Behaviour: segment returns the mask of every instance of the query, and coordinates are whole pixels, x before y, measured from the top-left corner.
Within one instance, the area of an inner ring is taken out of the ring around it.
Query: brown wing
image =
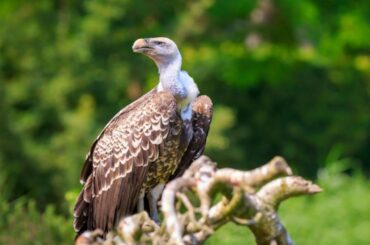
[[[171,128],[171,123],[177,116],[175,99],[169,92],[152,92],[133,107],[123,109],[120,114],[114,117],[94,144],[87,163],[92,166],[84,167],[82,174],[82,180],[86,181],[75,206],[74,213],[74,229],[80,234],[85,230],[100,229],[104,231],[110,231],[120,218],[133,212],[138,198],[139,193],[148,170],[148,164],[156,160],[166,138]]]
[[[107,124],[101,132],[94,141],[90,149],[90,150],[86,156],[84,165],[81,171],[80,177],[80,181],[82,184],[86,182],[92,171],[92,167],[93,163],[92,157],[95,147],[96,144],[108,127],[117,120],[119,120],[119,118],[123,116],[140,105],[146,100],[150,97],[157,92],[157,88],[155,88],[150,91],[128,105],[118,112]]]
[[[182,175],[192,162],[198,158],[203,154],[205,148],[207,136],[212,118],[213,112],[213,105],[211,100],[207,95],[202,95],[197,98],[192,104],[193,116],[192,115],[193,136],[186,151],[183,156],[179,165],[175,172],[170,179],[171,180]]]

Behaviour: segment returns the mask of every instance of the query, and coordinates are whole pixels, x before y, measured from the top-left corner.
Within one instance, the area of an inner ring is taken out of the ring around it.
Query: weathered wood
[[[98,231],[83,233],[75,244],[168,244],[184,245],[193,244],[202,244],[219,228],[230,221],[239,225],[248,227],[254,235],[257,245],[289,245],[294,244],[288,233],[279,218],[277,212],[280,202],[294,196],[315,194],[322,191],[320,187],[298,176],[291,176],[292,172],[285,160],[280,157],[276,157],[266,164],[251,171],[243,171],[226,168],[217,170],[217,165],[206,156],[202,156],[192,164],[182,177],[175,179],[166,185],[162,195],[161,205],[163,220],[160,226],[151,220],[148,215],[144,212],[123,219],[115,232],[110,233],[104,241],[100,239]],[[214,203],[215,199],[218,194],[222,195],[221,201]]]

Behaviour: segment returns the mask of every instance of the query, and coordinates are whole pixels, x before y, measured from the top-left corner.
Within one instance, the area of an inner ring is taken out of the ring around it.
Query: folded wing
[[[202,95],[197,98],[192,104],[193,115],[192,116],[193,136],[186,151],[183,156],[179,165],[175,172],[170,179],[171,180],[182,175],[192,162],[198,158],[203,154],[205,148],[207,137],[209,130],[213,114],[213,105],[211,100],[207,95]]]
[[[78,235],[86,230],[99,229],[106,231],[111,230],[121,217],[131,214],[134,210],[142,186],[148,172],[149,163],[154,162],[157,158],[165,140],[171,129],[171,124],[177,116],[175,99],[170,93],[152,91],[122,110],[109,122],[93,144],[85,162],[81,175],[81,181],[85,183],[74,208],[74,227]]]

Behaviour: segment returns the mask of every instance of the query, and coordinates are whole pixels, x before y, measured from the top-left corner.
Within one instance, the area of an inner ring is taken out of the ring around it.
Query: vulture
[[[119,111],[108,123],[93,143],[86,157],[80,178],[83,187],[77,199],[74,209],[74,226],[77,236],[87,230],[99,229],[106,233],[113,229],[123,217],[142,211],[148,207],[150,216],[154,221],[159,222],[158,213],[158,201],[165,185],[168,181],[182,175],[189,165],[203,153],[212,117],[213,104],[208,96],[199,96],[199,90],[193,79],[185,71],[181,70],[182,57],[174,41],[164,37],[142,38],[135,41],[132,48],[134,52],[144,54],[155,62],[159,72],[159,83],[153,89]]]

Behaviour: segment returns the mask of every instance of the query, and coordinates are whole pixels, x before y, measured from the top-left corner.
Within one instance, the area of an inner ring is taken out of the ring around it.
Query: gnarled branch
[[[241,171],[228,168],[217,169],[217,165],[206,156],[202,156],[192,164],[182,177],[176,179],[167,184],[163,192],[161,201],[162,207],[163,221],[160,227],[144,212],[127,217],[120,222],[116,232],[109,233],[104,241],[99,236],[101,232],[97,231],[84,233],[75,243],[82,244],[174,244],[178,245],[201,244],[219,228],[227,222],[232,222],[249,228],[253,232],[257,245],[289,245],[293,243],[285,228],[278,217],[277,211],[280,203],[286,199],[294,196],[315,194],[321,191],[320,187],[298,176],[291,176],[292,172],[285,160],[280,157],[276,157],[266,164],[251,171]]]

